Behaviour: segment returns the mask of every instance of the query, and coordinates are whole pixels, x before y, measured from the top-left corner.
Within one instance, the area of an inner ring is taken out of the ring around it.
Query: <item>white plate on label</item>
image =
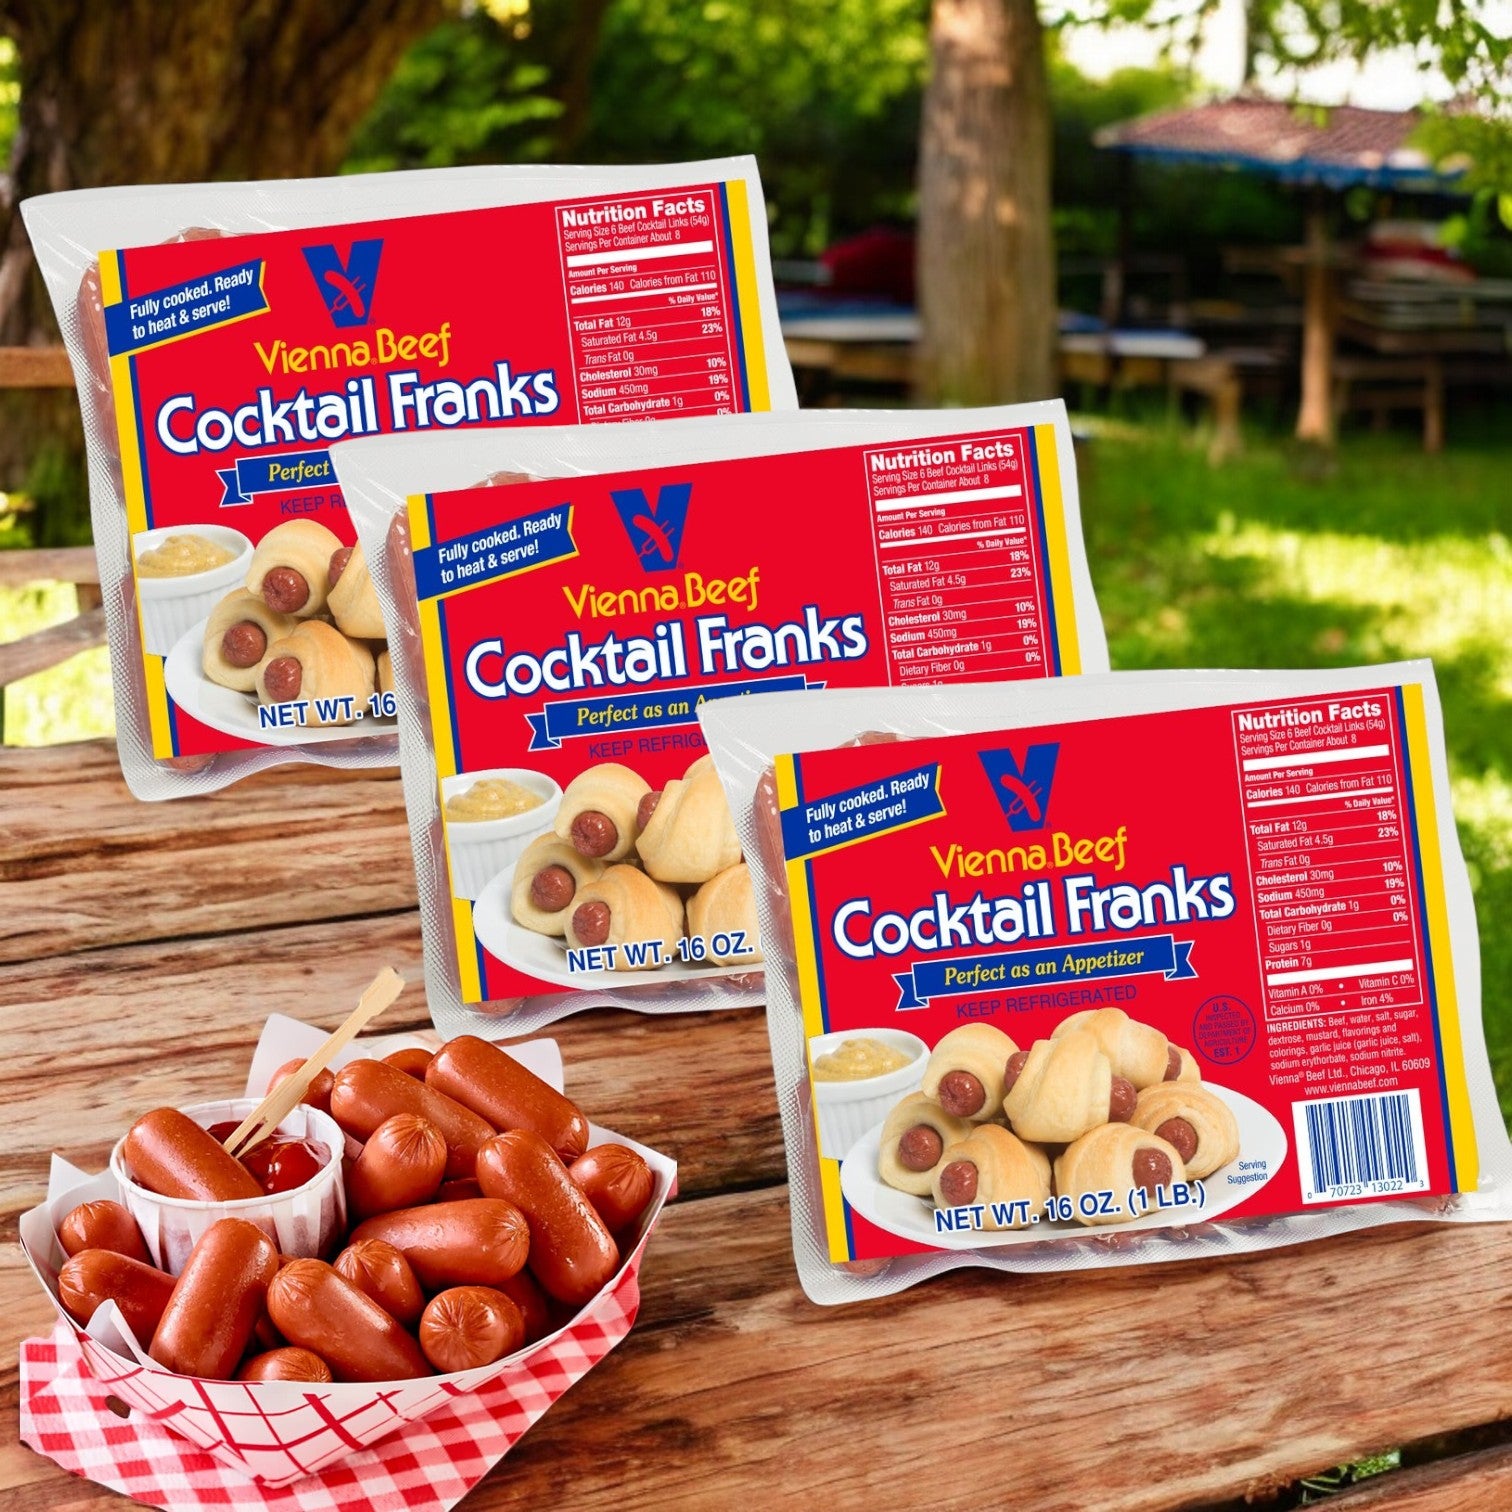
[[[762,969],[758,961],[725,966],[688,964],[679,960],[667,966],[629,971],[594,970],[573,972],[568,970],[568,949],[563,938],[543,935],[516,924],[509,906],[513,872],[502,872],[494,876],[473,904],[474,933],[485,950],[504,964],[553,984],[578,989],[622,989],[657,983],[688,982]]]
[[[219,732],[270,746],[293,746],[394,734],[397,729],[397,717],[376,717],[364,709],[362,717],[349,725],[319,726],[260,727],[256,696],[238,692],[210,681],[202,671],[202,654],[207,616],[179,638],[164,662],[165,689],[175,704],[195,719]]]
[[[959,1250],[1038,1243],[1056,1239],[1182,1226],[1212,1221],[1259,1190],[1280,1171],[1289,1148],[1281,1123],[1259,1103],[1232,1090],[1205,1083],[1206,1089],[1224,1101],[1235,1115],[1240,1137],[1240,1156],[1203,1179],[1206,1204],[1151,1212],[1126,1222],[1091,1225],[1050,1220],[1043,1216],[1026,1230],[935,1232],[933,1203],[886,1186],[877,1175],[882,1123],[874,1127],[855,1144],[841,1164],[841,1191],[847,1203],[867,1221],[901,1238],[938,1249]],[[1266,1161],[1263,1179],[1231,1184],[1229,1176],[1254,1176],[1254,1171],[1240,1172],[1240,1162]]]

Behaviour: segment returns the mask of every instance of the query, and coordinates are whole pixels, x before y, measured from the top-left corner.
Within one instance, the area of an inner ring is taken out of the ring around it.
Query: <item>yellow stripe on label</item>
[[[439,605],[434,599],[419,602],[420,635],[431,714],[433,744],[438,778],[437,799],[443,833],[443,846],[453,913],[454,934],[461,1000],[467,1004],[484,1000],[470,901],[457,897],[441,779],[457,774],[456,755],[452,740],[451,703],[441,638]],[[412,553],[432,545],[426,495],[410,495],[406,501]]]
[[[819,987],[817,950],[808,890],[806,865],[800,861],[788,861],[786,868],[800,997],[807,1041],[825,1031]],[[831,1261],[837,1263],[853,1259],[848,1239],[838,1161],[820,1156],[818,1160],[824,1216]],[[796,767],[792,755],[778,755],[774,764],[779,810],[787,811],[797,807]],[[820,1148],[817,1096],[813,1092],[812,1068],[810,1063],[809,1079],[815,1150]],[[806,1056],[811,1063],[811,1050],[806,1044]]]
[[[109,373],[116,423],[128,534],[132,538],[149,527],[143,471],[143,461],[138,444],[136,407],[129,356],[120,355],[109,358]],[[163,760],[176,756],[162,658],[142,650],[142,659],[150,736],[154,759]],[[102,306],[108,308],[122,303],[123,297],[119,252],[108,251],[98,254]],[[134,593],[133,600],[138,622],[138,644],[146,647],[139,596]],[[134,544],[129,540],[128,549],[134,563]]]
[[[174,745],[172,725],[169,715],[169,702],[165,684],[164,658],[143,651],[143,660],[150,734],[154,759],[161,760],[172,758],[179,754]],[[139,608],[139,636],[142,631]]]
[[[483,992],[479,969],[472,916],[472,902],[452,896],[454,932],[457,946],[461,1000],[465,1003],[483,1002]]]
[[[762,321],[762,310],[757,280],[747,184],[742,180],[731,180],[726,183],[730,238],[734,254],[736,286],[741,314],[741,329],[745,355],[747,383],[752,411],[768,411],[771,403]]]
[[[1041,494],[1040,504],[1049,560],[1048,564],[1062,674],[1073,675],[1082,671],[1062,488],[1057,429],[1052,423],[1034,427]]]
[[[1464,1061],[1464,1053],[1452,959],[1450,931],[1423,689],[1416,683],[1402,686],[1420,862],[1427,916],[1427,930],[1431,950],[1444,1083],[1447,1091],[1449,1120],[1454,1149],[1456,1191],[1476,1191],[1479,1181],[1478,1147]]]
[[[456,775],[457,768],[452,736],[451,704],[442,646],[439,604],[433,600],[421,600],[418,605],[421,643],[431,715],[433,745],[438,772],[441,777]],[[431,546],[426,495],[414,495],[406,500],[413,553]]]

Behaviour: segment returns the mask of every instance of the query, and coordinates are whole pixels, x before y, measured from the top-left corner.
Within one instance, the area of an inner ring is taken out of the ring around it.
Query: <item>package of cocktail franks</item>
[[[697,724],[703,706],[760,692],[1000,678],[1032,681],[1106,666],[1106,650],[1085,563],[1069,429],[1063,404],[944,412],[815,413],[527,432],[515,429],[342,443],[332,451],[391,633],[405,788],[418,869],[431,1011],[448,1033],[469,1022],[521,1034],[578,1009],[607,1003],[657,1013],[759,1002],[762,958],[749,866]]]
[[[390,433],[449,435],[483,424],[543,425],[794,409],[797,401],[778,326],[759,177],[749,157],[661,167],[481,167],[296,181],[109,188],[45,195],[22,210],[76,374],[89,455],[92,516],[109,632],[122,771],[136,796],[159,800],[217,789],[253,771],[291,761],[362,767],[396,761],[396,698],[384,621],[328,455],[333,440]]]
[[[1512,1156],[1486,1059],[1474,910],[1451,812],[1439,703],[1428,662],[1327,671],[1116,674],[1028,684],[856,691],[711,703],[700,718],[752,866],[767,957],[768,1020],[789,1159],[795,1253],[804,1289],[821,1304],[886,1294],[960,1265],[1049,1271],[1240,1253],[1392,1222],[1501,1220],[1512,1216]]]

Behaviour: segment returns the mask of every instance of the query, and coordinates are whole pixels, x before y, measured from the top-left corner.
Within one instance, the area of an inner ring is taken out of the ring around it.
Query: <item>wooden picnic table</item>
[[[801,1294],[790,1255],[784,1160],[762,1013],[746,1010],[665,1018],[592,1010],[557,1025],[571,1091],[598,1120],[677,1157],[682,1191],[649,1245],[639,1323],[624,1344],[560,1402],[466,1501],[467,1512],[497,1508],[994,1507],[1130,1512],[1235,1506],[1316,1470],[1396,1445],[1439,1457],[1336,1498],[1339,1512],[1456,1512],[1512,1505],[1512,1448],[1447,1436],[1512,1415],[1512,1354],[1503,1345],[1512,1285],[1508,1229],[1410,1225],[1228,1261],[1016,1278],[962,1270],[891,1299],[822,1310]],[[333,1028],[381,963],[392,963],[415,982],[383,1020],[383,1031],[426,1027],[415,889],[399,785],[393,774],[284,768],[199,800],[146,806],[129,797],[108,744],[0,751],[0,1079],[6,1243],[1,1271],[0,1506],[48,1512],[107,1503],[114,1494],[74,1479],[17,1443],[17,1346],[54,1323],[15,1242],[17,1216],[41,1198],[51,1151],[94,1171],[135,1114],[158,1104],[196,1102],[239,1089],[265,1015],[276,1010]]]

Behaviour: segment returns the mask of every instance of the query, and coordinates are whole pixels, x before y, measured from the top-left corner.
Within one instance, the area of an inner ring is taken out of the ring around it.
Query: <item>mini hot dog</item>
[[[149,1265],[150,1257],[135,1220],[121,1203],[107,1199],[100,1199],[79,1204],[63,1217],[57,1228],[58,1239],[70,1258],[90,1249],[108,1250]]]
[[[157,1268],[107,1249],[89,1249],[72,1256],[61,1269],[58,1278],[59,1298],[67,1313],[82,1325],[87,1325],[100,1305],[108,1300],[114,1301],[140,1344],[151,1341],[174,1289],[174,1278]]]
[[[603,1144],[589,1150],[572,1162],[568,1173],[585,1194],[604,1223],[612,1233],[618,1234],[634,1225],[649,1202],[654,1188],[654,1175],[649,1166],[637,1152],[619,1144]]]
[[[472,1284],[498,1286],[523,1268],[532,1238],[525,1216],[510,1202],[486,1197],[424,1206],[378,1215],[362,1223],[349,1238],[354,1245],[368,1239],[382,1239],[402,1252],[422,1285],[432,1292],[449,1286]]]
[[[493,1044],[476,1036],[462,1035],[449,1041],[439,1049],[426,1073],[426,1085],[448,1096],[488,1121],[493,1130],[527,1129],[541,1136],[565,1160],[573,1160],[586,1149],[589,1135],[588,1120],[574,1103]]]
[[[434,1060],[424,1083],[394,1067],[378,1061],[362,1060],[349,1064],[336,1077],[331,1096],[331,1114],[344,1130],[359,1140],[367,1140],[386,1119],[402,1112],[422,1118],[438,1130],[448,1145],[447,1178],[471,1177],[478,1148],[495,1132],[492,1126],[474,1110],[449,1096],[445,1088],[432,1080]]]
[[[482,1286],[460,1286],[438,1293],[425,1308],[418,1330],[422,1351],[435,1370],[443,1374],[474,1369],[494,1363],[520,1348],[525,1341],[525,1326],[519,1307],[502,1291]]]
[[[301,1101],[329,1114],[331,1092],[334,1081],[334,1073],[324,1067],[312,1079]],[[276,1070],[270,1079],[265,1091],[272,1092],[277,1085],[304,1064],[304,1058],[296,1058],[285,1063]]]
[[[124,1142],[123,1155],[133,1181],[160,1195],[202,1201],[228,1201],[265,1196],[261,1185],[237,1159],[228,1153],[209,1133],[180,1111],[164,1108],[145,1114],[130,1127]]]
[[[588,768],[575,777],[564,791],[554,827],[556,835],[573,846],[581,855],[609,863],[621,860],[629,853],[638,835],[637,816],[641,800],[651,789],[637,773],[618,763],[606,762]]]
[[[362,1151],[346,1176],[346,1192],[353,1211],[359,1218],[427,1202],[437,1194],[448,1160],[448,1145],[438,1130],[425,1119],[409,1114],[397,1114],[385,1120],[365,1142]]]
[[[149,1354],[173,1373],[211,1379],[231,1379],[248,1344],[267,1300],[269,1284],[277,1273],[279,1257],[276,1247],[258,1227],[242,1219],[224,1218],[211,1225],[197,1241],[176,1283],[151,1342]]]
[[[417,1322],[424,1308],[426,1299],[412,1268],[402,1252],[389,1243],[375,1239],[366,1239],[348,1245],[334,1260],[333,1269],[408,1328]]]
[[[598,1292],[619,1266],[619,1249],[601,1218],[548,1142],[528,1129],[514,1129],[490,1139],[478,1154],[477,1177],[486,1194],[513,1204],[524,1214],[529,1227],[528,1268],[547,1294],[559,1301],[579,1306]]]
[[[330,1266],[316,1259],[300,1259],[281,1269],[268,1290],[268,1308],[275,1324],[290,1342],[313,1352],[328,1364],[335,1379],[343,1381],[405,1380],[430,1373],[417,1343],[392,1316]]]
[[[325,1361],[308,1349],[292,1346],[273,1349],[250,1358],[237,1373],[236,1379],[242,1381],[287,1381],[323,1384],[332,1382],[332,1373]]]
[[[329,567],[331,556],[343,546],[339,538],[323,524],[309,519],[292,519],[276,526],[260,539],[253,554],[244,586],[261,597],[268,607],[276,612],[303,618],[318,614],[325,609],[329,590]]]
[[[392,1052],[383,1058],[384,1063],[394,1067],[413,1077],[423,1081],[426,1070],[433,1057],[433,1052],[417,1047],[409,1047]]]
[[[518,1274],[497,1284],[497,1289],[509,1297],[518,1308],[523,1318],[526,1342],[535,1342],[551,1331],[551,1310],[549,1300],[527,1271],[522,1269]]]

